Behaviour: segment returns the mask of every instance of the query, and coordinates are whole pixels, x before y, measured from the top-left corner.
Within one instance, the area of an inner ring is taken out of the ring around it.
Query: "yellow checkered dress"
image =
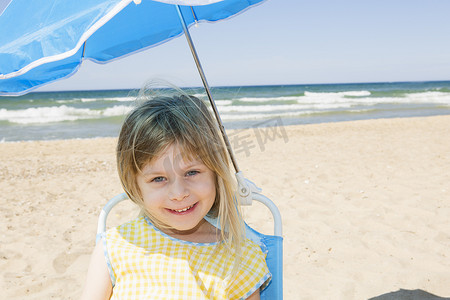
[[[228,255],[224,245],[220,243],[192,243],[173,238],[165,234],[152,225],[146,217],[142,216],[132,221],[107,231],[102,237],[106,258],[113,286],[113,299],[245,299],[259,288],[264,288],[269,282],[271,277],[265,261],[265,255],[258,245],[247,239],[243,249],[243,260],[236,275],[231,278],[226,276],[231,272],[233,265],[233,258]]]

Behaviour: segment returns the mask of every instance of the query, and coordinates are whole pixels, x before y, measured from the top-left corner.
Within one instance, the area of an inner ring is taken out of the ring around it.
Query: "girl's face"
[[[203,219],[210,210],[214,203],[216,194],[215,179],[215,173],[210,169],[200,160],[184,160],[179,146],[175,144],[168,147],[160,156],[155,158],[144,166],[141,173],[137,175],[137,182],[143,198],[145,209],[150,212],[152,216],[162,223],[172,228],[168,230],[161,230],[170,235],[191,235],[204,234],[207,229],[209,230],[209,224]]]

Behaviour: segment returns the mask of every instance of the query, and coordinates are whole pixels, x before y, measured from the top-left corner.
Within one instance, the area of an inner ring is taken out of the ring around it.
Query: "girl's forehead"
[[[189,166],[193,164],[204,163],[199,156],[191,151],[187,147],[183,147],[178,144],[171,144],[164,148],[161,152],[146,163],[144,167],[155,167],[168,164],[174,165],[175,164],[179,166]]]

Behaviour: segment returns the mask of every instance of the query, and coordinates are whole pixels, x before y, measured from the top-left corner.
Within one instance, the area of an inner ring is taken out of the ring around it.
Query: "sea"
[[[432,82],[394,82],[335,84],[314,84],[212,87],[211,91],[226,129],[243,129],[274,124],[286,126],[297,124],[309,124],[385,118],[398,118],[443,115],[450,115],[450,81],[434,81]],[[0,142],[108,137],[116,137],[125,116],[137,103],[138,90],[93,90],[85,91],[36,92],[17,97],[0,97]],[[202,88],[186,88],[185,92],[207,100],[207,96]],[[169,93],[166,89],[152,91],[159,94]]]

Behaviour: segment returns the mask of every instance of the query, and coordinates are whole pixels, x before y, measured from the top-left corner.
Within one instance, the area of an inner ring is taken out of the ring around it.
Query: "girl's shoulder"
[[[253,240],[249,238],[245,238],[245,241],[243,247],[243,253],[250,253],[261,254],[265,257],[267,254],[268,253],[267,248],[265,244],[261,242]]]
[[[106,231],[105,235],[106,239],[111,241],[118,240],[125,240],[129,242],[138,241],[143,239],[152,235],[152,228],[146,224],[144,216],[139,216],[134,219],[122,224],[112,228]]]
[[[246,238],[242,250],[242,256],[243,260],[242,263],[245,268],[252,268],[252,265],[259,268],[263,265],[266,266],[266,259],[268,251],[265,245],[261,243],[261,244],[257,243],[249,238]]]
[[[126,232],[139,230],[144,229],[144,219],[145,221],[144,216],[138,216],[138,217],[120,225],[113,227],[106,231],[107,234],[117,232],[123,233]]]

